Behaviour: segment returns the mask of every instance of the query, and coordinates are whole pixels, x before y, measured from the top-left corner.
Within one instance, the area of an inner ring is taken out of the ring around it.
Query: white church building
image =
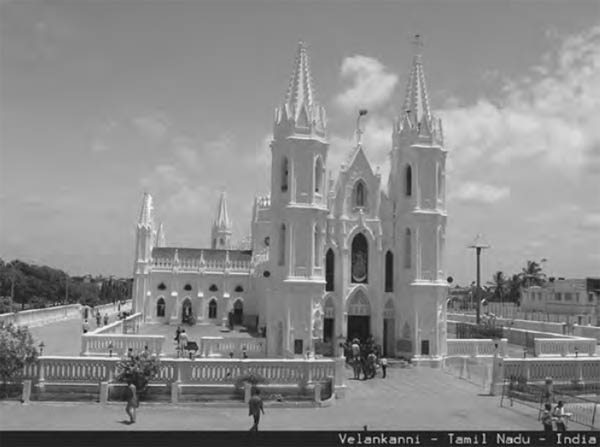
[[[283,104],[275,111],[273,131],[270,196],[255,198],[251,226],[251,243],[247,250],[232,249],[232,229],[225,192],[221,196],[211,234],[211,248],[177,248],[166,245],[163,227],[154,222],[152,196],[145,194],[137,229],[134,272],[133,302],[134,312],[143,312],[145,321],[178,325],[192,318],[196,324],[225,324],[233,317],[234,322],[265,331],[268,356],[275,357],[302,355],[322,345],[336,349],[340,341],[357,337],[364,340],[371,334],[387,356],[409,355],[418,358],[438,358],[446,353],[446,308],[447,286],[444,261],[446,220],[445,179],[446,152],[444,148],[441,122],[432,115],[429,105],[421,54],[414,55],[401,116],[395,120],[390,142],[391,170],[384,189],[380,174],[371,167],[360,139],[360,128],[356,146],[348,148],[349,161],[338,167],[327,166],[328,136],[325,109],[317,103],[306,47],[300,42],[288,89]],[[326,168],[340,169],[335,182],[326,178]]]

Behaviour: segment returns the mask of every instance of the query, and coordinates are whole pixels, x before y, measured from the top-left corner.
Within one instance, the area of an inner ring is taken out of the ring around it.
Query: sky
[[[442,119],[448,156],[447,189],[447,272],[461,285],[475,280],[475,253],[467,248],[479,232],[492,247],[482,255],[482,277],[485,282],[496,270],[517,273],[528,260],[547,259],[542,266],[549,275],[569,277],[600,276],[600,10],[598,1],[341,1],[177,0],[67,1],[0,0],[0,257],[50,265],[75,275],[87,273],[132,276],[136,224],[145,190],[154,196],[156,218],[164,223],[168,246],[207,247],[220,191],[226,189],[237,242],[249,233],[253,197],[268,194],[273,112],[283,102],[299,39],[307,43],[317,99],[328,111],[330,148],[327,168],[335,176],[340,164],[352,150],[356,110],[367,107],[363,143],[370,163],[381,168],[386,185],[393,120],[400,113],[413,54],[412,35],[423,35],[423,60],[432,111]]]

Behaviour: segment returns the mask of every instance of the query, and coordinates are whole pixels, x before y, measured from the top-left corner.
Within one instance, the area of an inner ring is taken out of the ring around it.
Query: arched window
[[[215,292],[218,291],[218,287],[214,284],[212,284],[209,288],[209,289],[211,292]]]
[[[214,299],[212,299],[209,303],[209,319],[213,319],[217,318],[217,301]]]
[[[289,167],[288,157],[284,157],[282,163],[282,169],[281,173],[282,177],[281,182],[281,191],[285,193],[288,189]]]
[[[334,291],[334,270],[335,264],[334,253],[332,249],[329,249],[326,254],[325,269],[326,284],[325,291]]]
[[[366,188],[363,181],[359,180],[356,184],[355,186],[354,195],[354,205],[357,207],[366,207]]]
[[[320,157],[317,157],[315,164],[315,171],[314,175],[315,183],[315,192],[317,193],[321,193],[323,189],[322,184],[323,171],[323,167],[322,162]]]
[[[318,267],[321,266],[321,256],[322,258],[321,249],[320,231],[318,225],[315,225],[314,232],[314,254],[315,258],[314,261],[314,265]]]
[[[385,258],[385,292],[393,292],[393,254],[391,251],[387,251]]]
[[[412,241],[411,230],[407,227],[405,234],[405,240],[404,244],[405,248],[404,265],[405,268],[411,268],[412,250]]]
[[[406,175],[405,176],[405,192],[406,196],[411,196],[412,194],[412,169],[410,165],[407,165],[405,171]]]
[[[156,306],[156,316],[159,317],[165,317],[165,310],[166,304],[165,306],[165,301],[162,297],[158,299]]]
[[[351,272],[352,283],[368,283],[368,243],[366,237],[361,232],[354,237],[352,244],[352,256],[351,261],[352,263]]]
[[[286,228],[285,224],[282,224],[280,228],[279,243],[279,254],[278,265],[283,266],[281,265],[285,265],[285,254],[286,232]]]
[[[164,283],[160,283],[158,286],[158,290],[165,290],[166,288],[165,284]]]

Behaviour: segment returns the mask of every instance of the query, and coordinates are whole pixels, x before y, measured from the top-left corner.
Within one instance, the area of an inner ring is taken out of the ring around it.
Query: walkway
[[[266,415],[261,421],[261,430],[332,430],[360,430],[365,425],[374,430],[534,430],[540,427],[535,410],[525,407],[499,408],[500,398],[480,395],[477,387],[430,368],[398,369],[388,369],[388,379],[377,378],[369,381],[348,381],[349,388],[345,399],[337,400],[333,406],[326,408],[265,408]],[[179,405],[159,404],[143,404],[139,410],[138,423],[131,426],[121,423],[126,417],[122,403],[106,405],[46,402],[24,405],[14,402],[1,402],[0,407],[0,429],[5,430],[246,430],[251,426],[246,407],[241,404],[232,408],[204,407],[196,404]]]

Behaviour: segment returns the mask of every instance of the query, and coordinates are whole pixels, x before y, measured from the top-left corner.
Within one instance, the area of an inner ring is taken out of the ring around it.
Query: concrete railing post
[[[23,382],[22,399],[22,403],[27,405],[30,401],[31,395],[32,381],[30,380],[24,380]]]
[[[321,403],[321,383],[316,383],[314,389],[314,401],[319,404]]]
[[[108,382],[101,382],[100,385],[100,389],[99,402],[102,404],[107,404],[108,400],[108,388],[109,390]]]
[[[178,382],[175,382],[171,383],[171,403],[175,404],[178,403],[179,399],[179,384]]]
[[[250,383],[246,382],[244,384],[244,402],[247,403],[250,401],[251,395],[252,386]]]
[[[334,391],[336,398],[343,398],[346,392],[345,371],[345,359],[343,356],[335,359],[335,364]]]

